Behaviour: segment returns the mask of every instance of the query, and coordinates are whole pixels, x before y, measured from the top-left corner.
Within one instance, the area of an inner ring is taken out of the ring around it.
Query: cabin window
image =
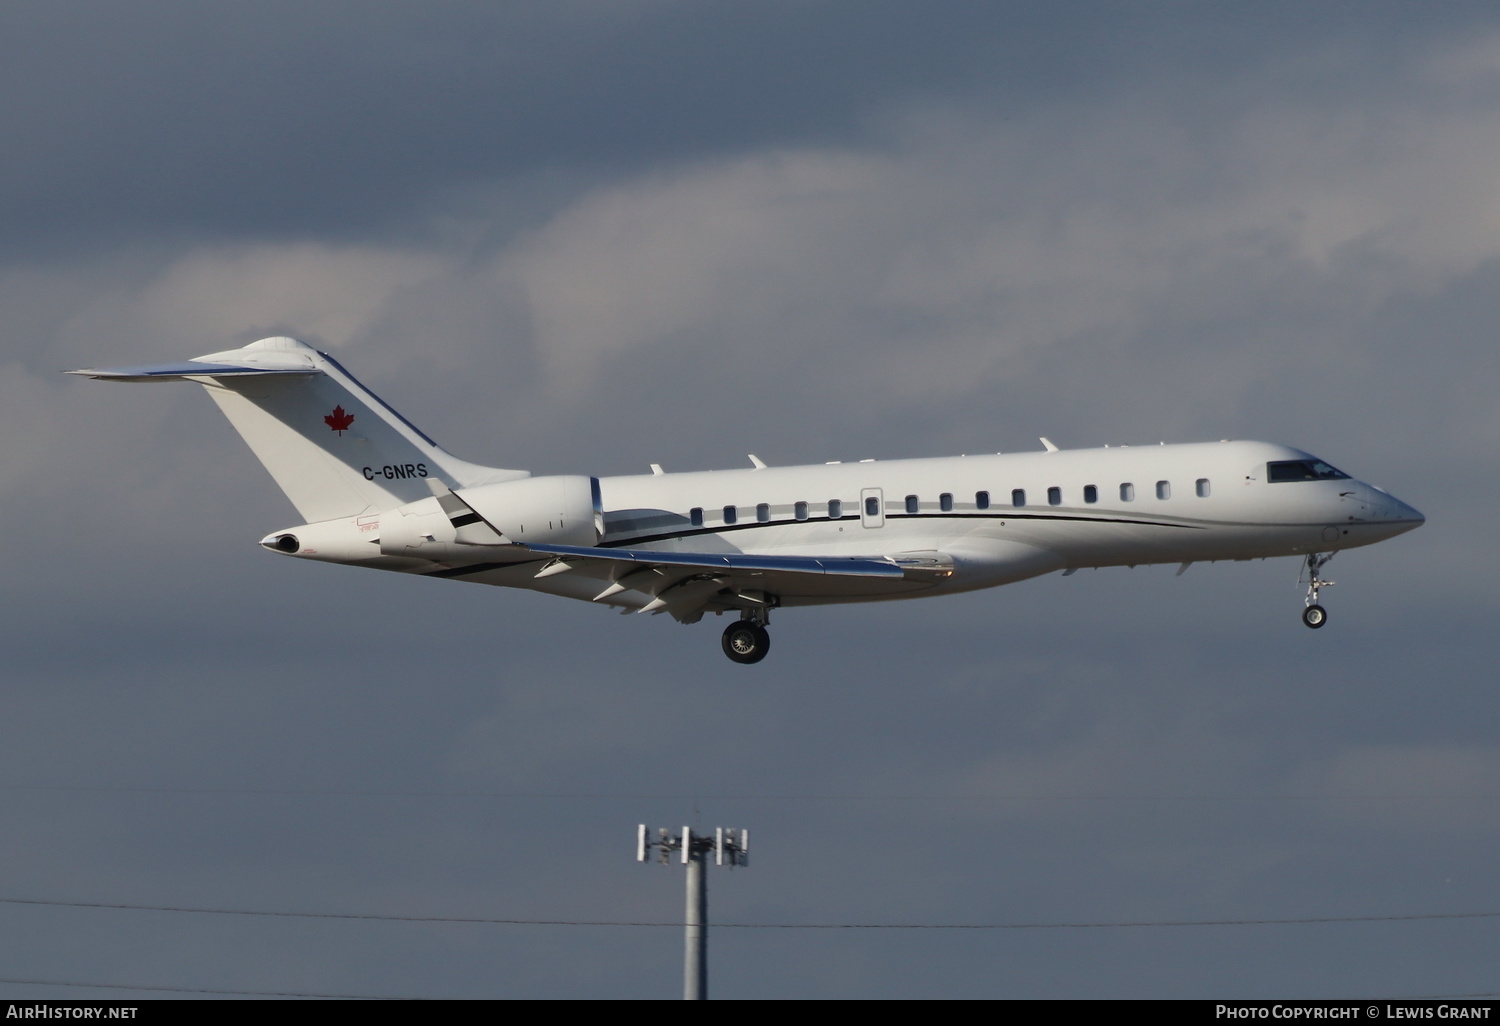
[[[809,506],[807,502],[803,501],[795,502],[794,509],[795,520],[804,521],[808,519]]]
[[[693,527],[702,527],[704,521],[702,508],[694,508],[690,510],[690,521]]]
[[[864,500],[864,512],[866,517],[878,517],[880,514],[880,502],[878,497],[874,496],[867,496]]]
[[[914,495],[907,495],[905,498],[905,510],[907,514],[917,514],[920,508],[918,496]]]
[[[737,508],[733,505],[728,505],[723,508],[723,518],[725,524],[735,524],[737,521]]]
[[[1049,505],[1057,506],[1061,505],[1062,501],[1061,488],[1054,486],[1048,488],[1047,492]]]
[[[1012,505],[1017,508],[1026,506],[1026,494],[1024,489],[1014,489],[1011,494]]]
[[[949,512],[953,511],[954,507],[953,497],[951,493],[940,493],[939,503],[941,511],[945,512]]]
[[[828,515],[830,519],[840,519],[843,515],[843,505],[842,500],[834,499],[828,500]]]
[[[1156,496],[1159,500],[1166,500],[1171,498],[1171,489],[1170,482],[1166,481],[1158,481],[1155,488]]]
[[[1098,488],[1094,485],[1085,485],[1083,491],[1083,496],[1085,503],[1090,504],[1098,503]]]
[[[756,516],[757,522],[764,523],[769,522],[771,518],[769,504],[761,503],[756,506]]]
[[[977,491],[975,497],[975,504],[977,509],[983,510],[990,508],[990,493],[987,491]]]
[[[1120,500],[1123,502],[1130,502],[1135,500],[1135,491],[1133,483],[1121,483],[1119,487]]]
[[[1209,479],[1204,478],[1196,480],[1196,495],[1201,498],[1206,498],[1210,496],[1211,492],[1211,487]]]

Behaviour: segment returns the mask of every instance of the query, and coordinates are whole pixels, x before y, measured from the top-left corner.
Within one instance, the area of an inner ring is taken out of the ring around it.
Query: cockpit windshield
[[[1289,460],[1270,462],[1267,466],[1267,481],[1272,482],[1281,482],[1348,479],[1349,475],[1320,460]]]

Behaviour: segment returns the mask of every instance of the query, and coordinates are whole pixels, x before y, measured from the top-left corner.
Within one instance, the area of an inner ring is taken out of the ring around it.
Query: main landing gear
[[[1327,621],[1327,612],[1318,602],[1320,589],[1333,586],[1336,582],[1320,578],[1320,571],[1333,557],[1334,553],[1322,554],[1310,553],[1306,558],[1305,568],[1308,587],[1302,619],[1307,628],[1316,629],[1323,627]]]
[[[747,617],[729,625],[722,635],[722,646],[725,653],[730,659],[738,663],[753,664],[763,659],[769,651],[770,643],[770,636],[765,626],[756,619]]]

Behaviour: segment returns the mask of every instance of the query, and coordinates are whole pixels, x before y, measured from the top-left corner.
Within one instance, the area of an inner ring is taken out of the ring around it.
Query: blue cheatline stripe
[[[440,578],[454,578],[479,574],[491,571],[526,565],[526,563],[535,561],[521,561],[509,563],[480,563],[459,567],[450,568],[429,572],[422,575]]]
[[[885,562],[851,557],[792,557],[661,552],[624,548],[628,546],[754,529],[774,528],[837,520],[860,521],[858,514],[840,518],[812,517],[805,521],[777,521],[708,527],[606,542],[595,548],[535,544],[518,546],[546,555],[574,555],[580,557],[673,565],[734,569],[757,569],[858,576],[903,577],[901,568]],[[1122,524],[1205,531],[1209,525],[1175,523],[1134,518],[1007,512],[1003,513],[961,513],[887,514],[887,519],[968,519],[1035,520]],[[525,560],[511,563],[480,563],[434,571],[424,575],[445,578],[464,577],[520,565],[531,561]],[[869,569],[860,569],[854,564],[866,564]],[[792,565],[793,560],[806,565]]]
[[[1205,524],[1189,524],[1137,518],[1090,515],[1079,515],[1009,512],[955,513],[886,513],[886,520],[913,519],[977,519],[1059,521],[1090,523],[1105,523],[1193,530],[1203,530],[1209,527]],[[610,548],[748,530],[793,526],[799,524],[849,521],[859,522],[861,518],[856,514],[838,518],[810,517],[806,520],[780,520],[698,528],[601,542],[601,547]]]
[[[433,571],[424,575],[442,578],[464,577],[533,563],[554,556],[594,559],[619,563],[623,562],[713,570],[740,571],[753,570],[839,576],[848,576],[905,579],[903,567],[883,560],[851,557],[819,557],[732,555],[708,553],[675,553],[532,544],[517,547],[538,553],[538,560],[503,563],[479,563]]]

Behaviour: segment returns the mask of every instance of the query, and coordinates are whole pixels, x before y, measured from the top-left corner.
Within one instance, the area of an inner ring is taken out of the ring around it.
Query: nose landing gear
[[[1316,629],[1323,627],[1327,621],[1327,612],[1318,602],[1320,589],[1333,586],[1336,582],[1320,578],[1320,571],[1333,557],[1334,553],[1323,554],[1309,553],[1305,565],[1308,589],[1302,619],[1307,628]]]

